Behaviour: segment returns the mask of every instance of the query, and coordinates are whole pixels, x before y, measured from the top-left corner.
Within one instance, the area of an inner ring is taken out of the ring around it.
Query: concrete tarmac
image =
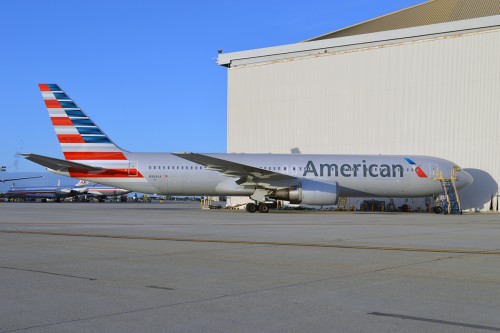
[[[203,211],[193,202],[168,202],[163,204],[31,203],[0,203],[0,332],[483,332],[500,331],[500,215],[482,213],[458,216],[412,213],[275,212],[265,214],[220,210]]]

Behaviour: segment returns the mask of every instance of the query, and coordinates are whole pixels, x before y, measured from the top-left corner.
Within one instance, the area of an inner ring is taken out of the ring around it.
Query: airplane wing
[[[4,183],[8,181],[24,180],[27,179],[41,178],[44,176],[33,176],[31,177],[14,178],[4,179],[0,179],[0,183]]]
[[[173,153],[173,155],[204,166],[211,170],[217,171],[229,177],[239,177],[239,179],[236,183],[242,186],[256,186],[267,188],[277,188],[294,186],[299,184],[300,180],[296,177],[259,168],[244,164],[238,163],[223,159],[212,157],[208,155],[192,153]]]
[[[99,167],[90,166],[85,164],[77,163],[65,160],[58,159],[36,154],[21,153],[20,155],[24,156],[27,159],[31,161],[53,170],[60,171],[64,171],[70,168],[75,168],[80,170],[91,171],[97,171],[103,169]]]

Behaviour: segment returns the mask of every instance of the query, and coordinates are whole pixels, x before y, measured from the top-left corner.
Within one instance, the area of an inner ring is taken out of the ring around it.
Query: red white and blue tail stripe
[[[65,92],[56,84],[38,84],[63,153],[66,160],[86,165],[103,168],[101,172],[90,172],[76,168],[69,168],[68,171],[71,177],[92,179],[103,178],[142,177],[137,169],[132,170],[131,164],[126,156],[126,152],[113,143],[111,140]],[[134,168],[136,164],[132,164]]]

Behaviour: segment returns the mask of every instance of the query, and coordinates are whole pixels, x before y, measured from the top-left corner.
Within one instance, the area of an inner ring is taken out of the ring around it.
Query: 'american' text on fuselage
[[[393,177],[403,177],[404,169],[402,165],[398,164],[394,164],[390,165],[386,164],[371,164],[367,165],[364,159],[362,164],[341,164],[340,166],[337,164],[319,164],[319,173],[313,161],[309,160],[307,163],[303,176],[306,177],[309,173],[317,177],[332,177],[332,175],[336,177],[340,175],[344,177],[380,177],[384,178]]]

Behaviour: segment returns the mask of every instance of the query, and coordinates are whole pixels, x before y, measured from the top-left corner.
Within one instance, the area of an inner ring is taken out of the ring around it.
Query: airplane
[[[97,198],[99,202],[103,202],[107,197],[114,196],[121,196],[131,192],[131,191],[101,184],[94,183],[92,184],[88,181],[82,180],[76,184],[79,186],[86,186],[88,190],[84,195],[88,197],[93,197]]]
[[[87,193],[89,188],[81,186],[80,182],[73,186],[62,186],[59,184],[56,186],[48,186],[26,187],[16,187],[13,183],[11,189],[5,193],[5,197],[9,199],[14,198],[39,198],[43,200],[41,201],[46,201],[46,199],[55,199],[58,203],[64,198],[72,197]]]
[[[246,205],[246,211],[268,213],[269,207],[265,203],[266,198],[289,201],[293,204],[320,205],[335,205],[340,196],[355,197],[425,197],[443,193],[441,183],[433,179],[433,175],[442,172],[444,176],[455,176],[458,190],[473,183],[473,177],[451,161],[435,157],[399,155],[356,155],[238,154],[161,153],[129,152],[116,145],[74,101],[56,84],[39,84],[44,101],[65,158],[61,159],[30,153],[20,154],[26,158],[47,168],[50,172],[139,192],[168,195],[249,196],[252,201]]]

